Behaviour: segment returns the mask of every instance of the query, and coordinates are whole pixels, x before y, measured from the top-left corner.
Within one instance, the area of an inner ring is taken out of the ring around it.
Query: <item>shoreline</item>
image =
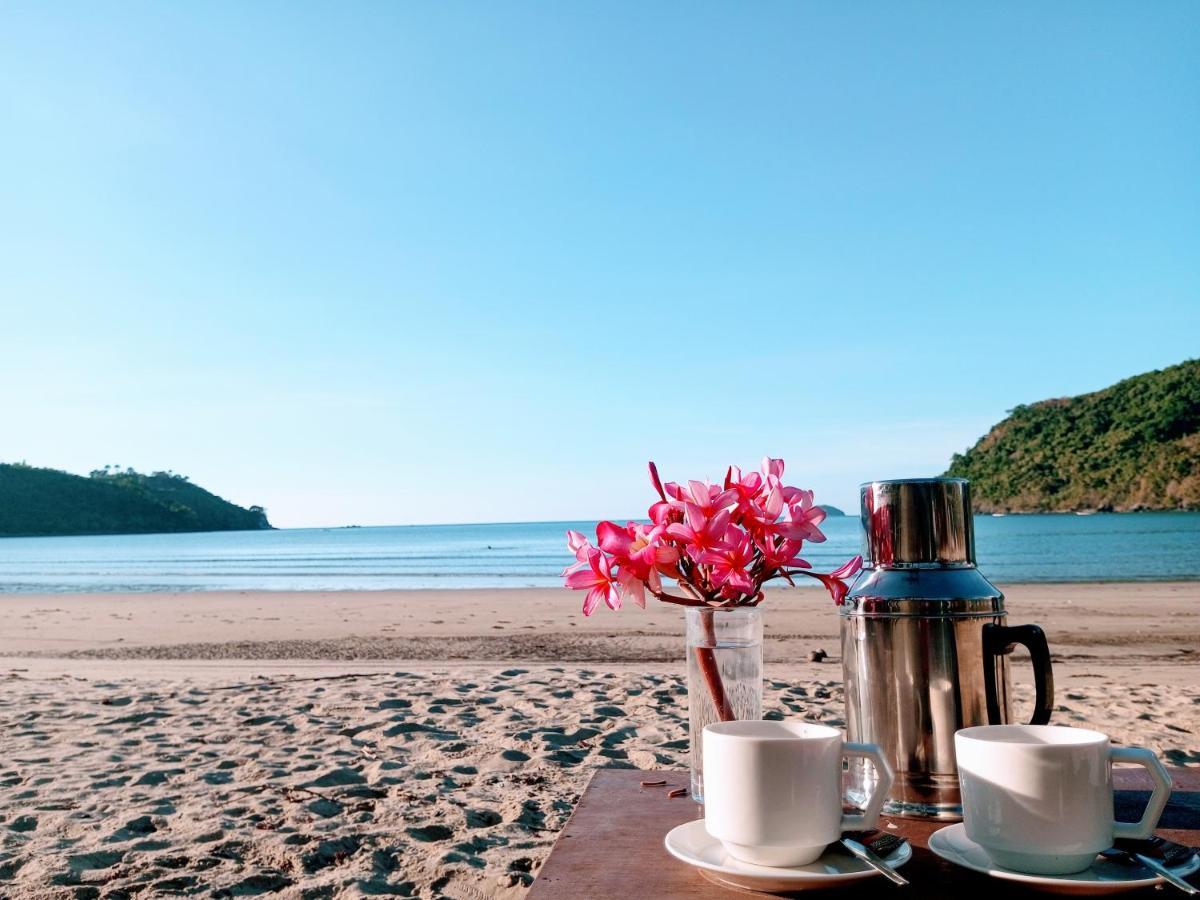
[[[78,598],[112,596],[223,595],[279,595],[402,594],[427,593],[450,594],[467,591],[494,592],[554,591],[562,588],[561,579],[555,578],[554,584],[528,585],[442,587],[438,586],[361,588],[313,588],[309,589],[256,587],[252,588],[221,588],[174,586],[168,589],[159,588],[141,589],[122,587],[112,589],[66,590],[0,590],[0,602],[10,598],[34,597],[41,598]],[[1003,581],[988,579],[1003,591],[1043,586],[1132,585],[1200,585],[1200,573],[1193,576],[1142,577],[1079,579],[1032,579]],[[825,591],[819,583],[805,581],[792,586],[775,585],[766,588],[766,592]],[[445,578],[463,577],[452,575]]]

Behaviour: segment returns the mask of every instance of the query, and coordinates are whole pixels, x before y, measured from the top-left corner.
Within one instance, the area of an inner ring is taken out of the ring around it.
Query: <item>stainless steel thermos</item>
[[[976,569],[969,483],[965,479],[937,478],[870,482],[861,487],[861,516],[864,533],[864,567],[840,610],[848,741],[879,744],[896,772],[885,813],[943,819],[962,816],[954,747],[954,732],[967,726],[1010,722],[1010,685],[1007,656],[1017,643],[1028,647],[1034,668],[1036,696],[1032,724],[1047,723],[1053,706],[1052,670],[1045,635],[1037,625],[1007,626],[1003,595]],[[871,768],[856,763],[849,773],[851,794],[869,794],[873,776]]]

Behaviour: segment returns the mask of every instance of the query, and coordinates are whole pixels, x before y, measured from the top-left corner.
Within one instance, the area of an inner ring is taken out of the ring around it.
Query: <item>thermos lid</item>
[[[969,481],[961,478],[920,478],[876,481],[861,485],[861,520],[864,531],[864,565],[877,568],[959,568],[975,566],[974,538]]]
[[[995,617],[1003,614],[1003,594],[976,569],[969,483],[957,477],[874,481],[861,486],[865,565],[850,590],[841,609],[841,616],[892,617]]]

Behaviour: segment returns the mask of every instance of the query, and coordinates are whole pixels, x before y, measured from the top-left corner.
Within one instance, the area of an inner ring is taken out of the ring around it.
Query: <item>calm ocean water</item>
[[[0,539],[0,592],[34,592],[197,590],[297,590],[554,586],[567,559],[563,532],[570,527],[592,534],[594,523],[545,523],[316,529],[188,534]],[[997,582],[1200,579],[1200,513],[1124,514],[976,517],[976,531],[980,568]],[[805,556],[818,568],[831,568],[860,550],[858,518],[848,517],[826,520],[827,543],[807,546]]]

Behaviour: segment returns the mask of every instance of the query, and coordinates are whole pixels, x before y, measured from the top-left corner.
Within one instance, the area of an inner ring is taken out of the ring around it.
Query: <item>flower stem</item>
[[[710,609],[702,609],[699,614],[701,622],[703,646],[696,646],[694,649],[699,667],[709,691],[719,721],[731,721],[736,718],[732,706],[726,694],[715,654],[716,640],[714,622],[714,611]]]

